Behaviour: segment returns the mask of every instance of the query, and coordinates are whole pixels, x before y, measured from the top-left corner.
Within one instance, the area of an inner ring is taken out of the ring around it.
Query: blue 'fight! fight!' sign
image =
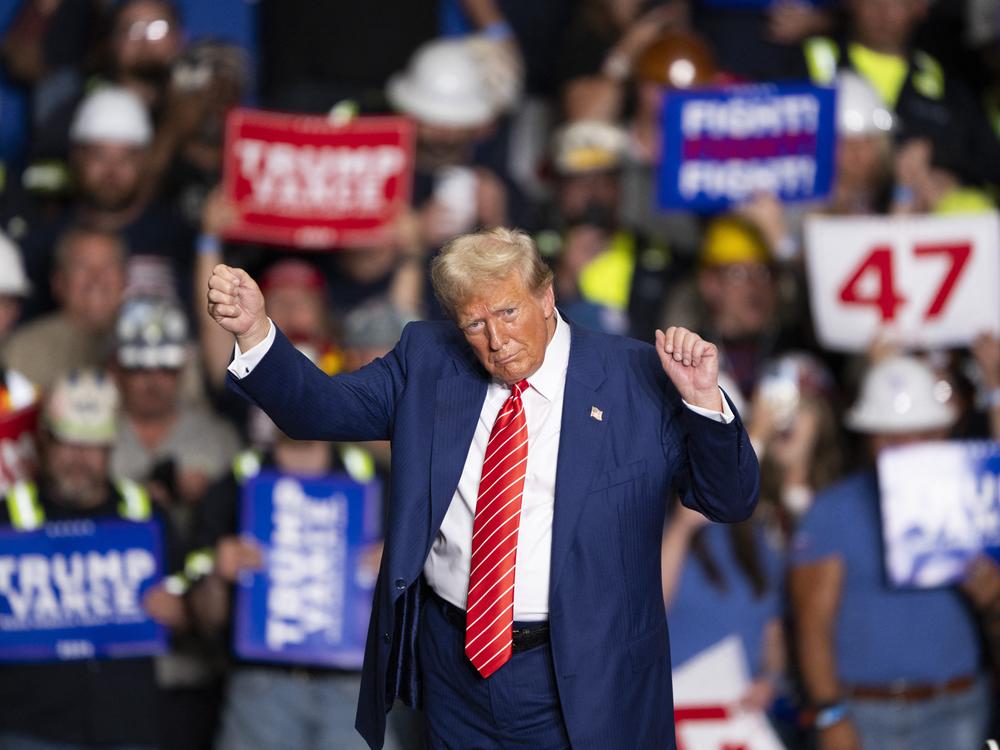
[[[84,520],[48,523],[40,530],[28,532],[0,529],[0,661],[46,661],[88,658],[125,658],[162,653],[166,647],[165,629],[146,615],[141,602],[147,590],[163,577],[161,530],[156,522],[100,521]]]
[[[835,141],[835,89],[801,84],[765,84],[666,92],[661,114],[662,148],[658,176],[658,200],[661,208],[715,212],[746,201],[760,193],[772,193],[784,202],[818,199],[829,193],[832,184]]]
[[[241,511],[241,532],[256,539],[263,551],[264,569],[242,577],[237,588],[235,650],[241,658],[347,669],[361,669],[377,566],[370,553],[381,537],[381,496],[378,481],[362,484],[343,476],[306,478],[264,471],[244,486]]]

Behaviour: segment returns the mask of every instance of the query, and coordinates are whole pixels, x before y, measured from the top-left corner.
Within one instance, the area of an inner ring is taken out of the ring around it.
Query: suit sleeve
[[[746,520],[752,514],[758,499],[760,480],[757,458],[736,408],[723,392],[734,418],[728,425],[703,416],[677,403],[672,409],[669,404],[664,411],[673,416],[664,426],[664,442],[669,455],[680,456],[680,465],[675,474],[675,481],[682,503],[689,508],[699,511],[713,521],[731,523]]]
[[[405,351],[410,331],[408,325],[396,347],[387,355],[352,373],[329,377],[294,347],[281,331],[277,330],[274,342],[261,361],[243,379],[237,379],[230,373],[226,380],[229,388],[262,409],[287,436],[300,440],[359,441],[390,439],[392,433],[395,405],[405,383]]]

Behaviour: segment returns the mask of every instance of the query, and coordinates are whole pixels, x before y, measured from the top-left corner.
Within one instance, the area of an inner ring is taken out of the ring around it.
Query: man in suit
[[[329,378],[309,363],[266,318],[258,287],[243,270],[217,266],[209,283],[209,311],[237,339],[230,386],[259,405],[293,439],[392,440],[392,483],[383,560],[373,604],[356,726],[373,748],[382,746],[386,712],[397,697],[424,707],[429,744],[435,748],[673,748],[669,646],[660,582],[660,543],[666,504],[674,488],[685,504],[720,522],[745,520],[755,507],[759,482],[757,461],[738,416],[718,387],[717,348],[684,328],[656,332],[656,347],[571,326],[555,308],[551,274],[527,234],[496,229],[453,239],[436,257],[431,271],[435,292],[454,321],[411,323],[391,353],[354,373]]]

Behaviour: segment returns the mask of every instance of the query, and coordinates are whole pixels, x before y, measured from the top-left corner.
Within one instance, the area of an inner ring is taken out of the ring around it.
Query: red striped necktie
[[[528,434],[521,394],[529,385],[523,380],[511,385],[511,393],[501,409],[492,429],[486,450],[474,519],[471,564],[468,593],[465,653],[473,665],[485,679],[506,662],[511,657],[516,550],[528,451]]]

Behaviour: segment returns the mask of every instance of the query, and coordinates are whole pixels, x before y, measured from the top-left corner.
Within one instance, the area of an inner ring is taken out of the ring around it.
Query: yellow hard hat
[[[746,219],[732,214],[726,214],[711,221],[704,234],[699,257],[700,266],[715,266],[742,263],[760,263],[769,264],[772,260],[772,255],[765,239],[759,229]]]

